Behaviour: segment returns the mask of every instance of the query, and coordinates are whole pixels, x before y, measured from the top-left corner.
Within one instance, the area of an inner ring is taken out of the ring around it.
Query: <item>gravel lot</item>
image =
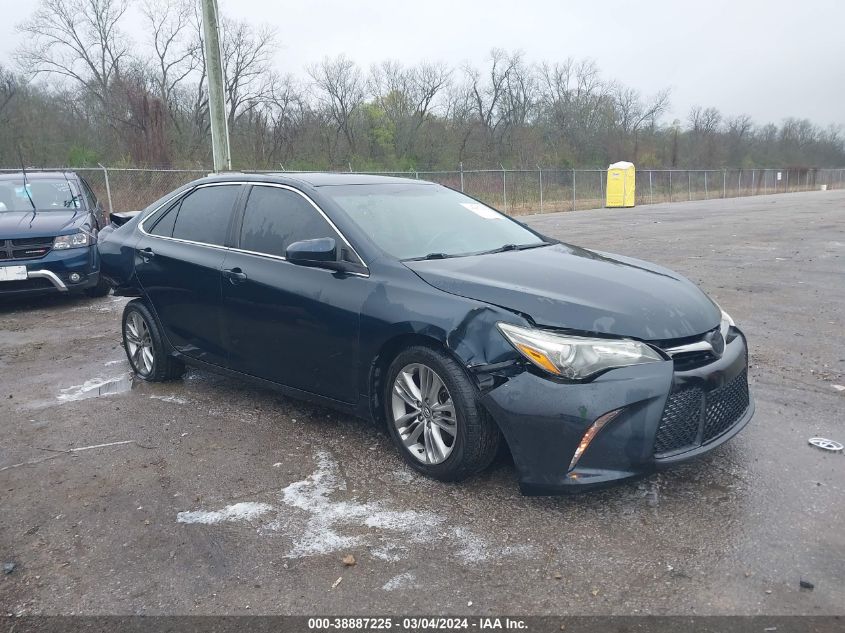
[[[0,575],[0,612],[28,614],[496,613],[525,614],[845,614],[845,456],[815,449],[806,442],[814,434],[845,441],[845,370],[845,192],[835,191],[662,205],[527,217],[527,221],[546,233],[580,245],[653,260],[684,273],[718,300],[748,334],[752,355],[751,385],[757,402],[757,416],[739,437],[700,461],[638,482],[575,498],[526,498],[519,496],[513,466],[504,463],[460,486],[424,480],[403,465],[385,435],[363,422],[196,370],[181,382],[155,385],[132,383],[120,344],[121,298],[87,299],[48,298],[0,305],[0,561],[16,563],[13,573]],[[801,578],[815,583],[814,590],[798,588]],[[351,553],[357,564],[346,567],[341,560]]]

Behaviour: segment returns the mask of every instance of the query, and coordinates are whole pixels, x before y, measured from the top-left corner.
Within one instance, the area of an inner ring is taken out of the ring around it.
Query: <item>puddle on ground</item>
[[[61,390],[57,398],[60,402],[66,402],[75,401],[98,397],[115,395],[127,392],[132,389],[134,382],[134,375],[131,373],[125,373],[118,376],[109,378],[94,378],[86,381],[81,385],[72,386]]]

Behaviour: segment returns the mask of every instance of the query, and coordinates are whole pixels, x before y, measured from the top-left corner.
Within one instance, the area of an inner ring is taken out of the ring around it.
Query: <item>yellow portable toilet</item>
[[[606,198],[606,207],[635,207],[635,167],[633,163],[625,161],[620,161],[609,166],[607,175]]]

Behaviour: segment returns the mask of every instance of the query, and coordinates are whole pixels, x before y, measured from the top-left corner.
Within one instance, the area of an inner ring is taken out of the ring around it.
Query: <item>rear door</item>
[[[142,224],[142,237],[136,246],[136,274],[171,344],[182,354],[213,364],[225,366],[227,353],[224,346],[221,310],[221,271],[236,203],[242,188],[240,184],[221,184],[199,186]]]
[[[230,367],[241,372],[345,402],[356,402],[358,394],[358,338],[360,309],[370,281],[365,275],[337,273],[324,269],[306,267],[289,263],[284,257],[288,245],[299,240],[333,237],[343,258],[360,263],[352,249],[309,199],[293,188],[270,185],[253,185],[247,193],[241,221],[236,223],[236,243],[225,259],[222,289]]]

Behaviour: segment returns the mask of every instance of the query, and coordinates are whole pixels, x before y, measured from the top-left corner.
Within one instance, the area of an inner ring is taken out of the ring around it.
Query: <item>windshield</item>
[[[25,190],[23,178],[12,180],[0,180],[0,212],[15,211],[33,211],[33,205],[39,211],[75,209],[81,207],[81,198],[75,183],[64,179],[27,179],[27,185]]]
[[[448,257],[544,245],[543,240],[501,213],[460,193],[438,185],[408,184],[325,186],[320,191],[335,201],[368,235],[383,250],[399,259],[412,259],[430,257]]]

